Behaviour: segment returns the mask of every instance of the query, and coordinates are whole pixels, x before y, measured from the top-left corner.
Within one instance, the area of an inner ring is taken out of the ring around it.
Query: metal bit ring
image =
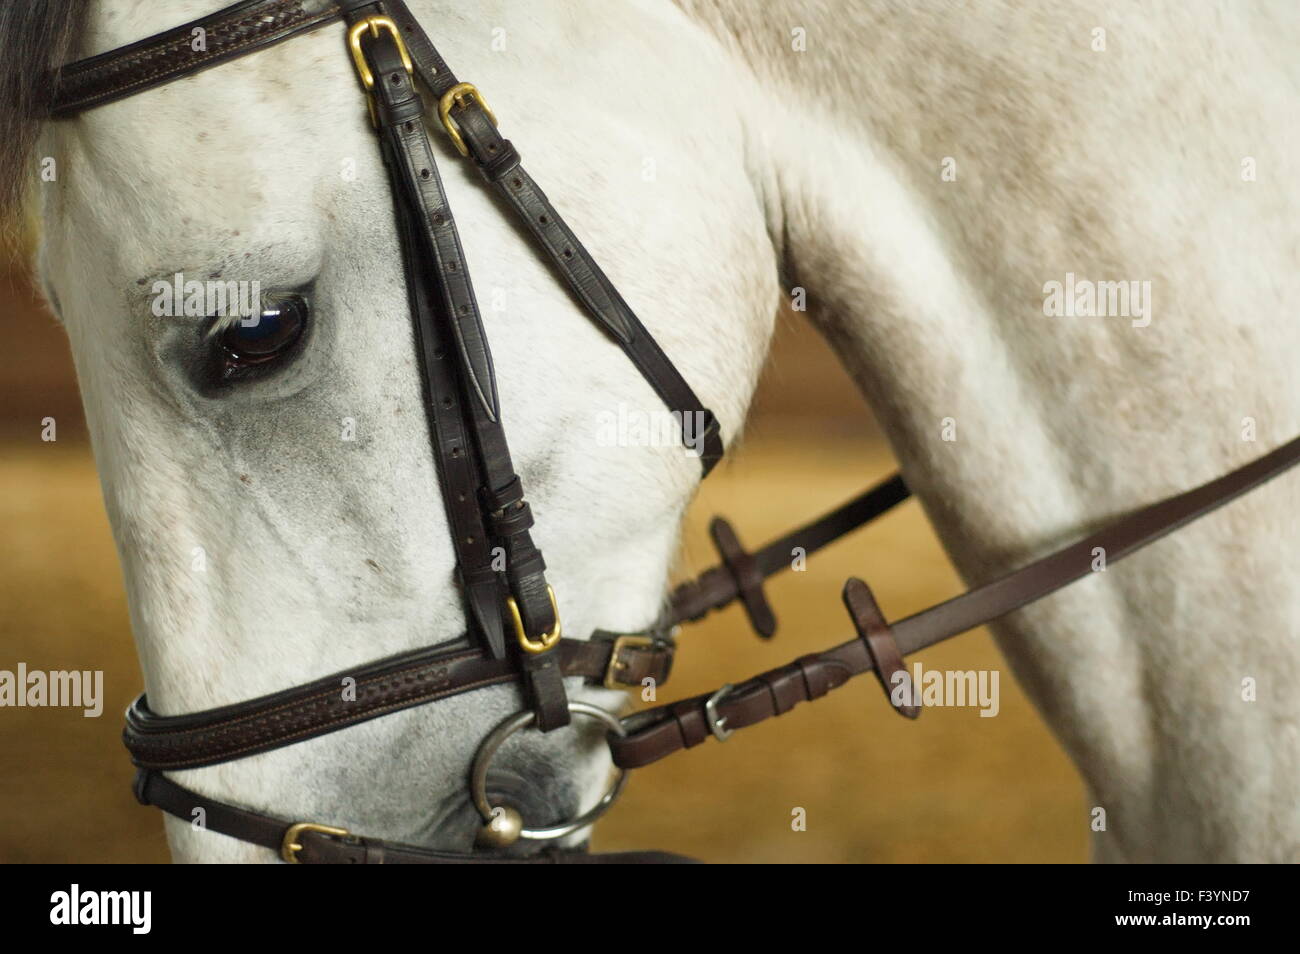
[[[529,709],[514,714],[501,722],[484,738],[475,757],[471,771],[470,791],[473,802],[486,823],[493,821],[495,808],[489,803],[486,790],[488,770],[492,759],[503,743],[514,733],[535,723],[537,715]],[[617,777],[593,807],[568,822],[545,828],[521,828],[518,837],[527,840],[552,840],[572,834],[592,824],[610,808],[621,793],[627,781],[627,773],[617,768]],[[568,706],[569,713],[596,719],[621,737],[628,732],[617,717],[603,709],[585,702],[569,701]]]

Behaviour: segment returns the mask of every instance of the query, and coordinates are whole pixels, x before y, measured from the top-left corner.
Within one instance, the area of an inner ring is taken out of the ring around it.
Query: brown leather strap
[[[722,517],[715,517],[710,524],[709,532],[728,572],[729,577],[734,581],[737,595],[755,631],[763,638],[770,638],[775,634],[776,620],[763,588],[764,577],[753,555],[746,551],[730,523]]]
[[[843,600],[860,639],[866,646],[873,668],[890,703],[904,718],[915,719],[920,715],[920,704],[894,635],[878,606],[871,591],[861,579],[851,577],[843,588]]]
[[[173,716],[161,716],[149,710],[146,696],[139,697],[127,712],[123,738],[135,766],[163,770],[203,767],[274,749],[398,711],[484,687],[517,681],[519,676],[512,659],[493,659],[483,648],[461,643],[448,647],[419,650],[341,672],[273,694],[219,708]],[[669,677],[674,647],[670,639],[600,633],[588,641],[562,639],[557,649],[562,674],[617,688],[637,686],[647,677],[661,684]]]
[[[419,365],[423,375],[423,390],[433,458],[456,560],[456,570],[470,631],[475,633],[495,659],[507,656],[506,633],[502,611],[504,594],[501,576],[492,565],[492,540],[487,531],[478,491],[483,484],[477,457],[470,451],[472,438],[463,403],[451,335],[434,316],[435,294],[420,263],[424,256],[406,203],[396,200],[394,207]]]
[[[699,449],[702,472],[705,477],[723,456],[724,447],[719,424],[624,299],[537,184],[522,167],[517,149],[497,132],[495,121],[484,108],[483,99],[464,93],[453,101],[449,114],[460,135],[468,157],[538,243],[538,247],[593,320],[613,338],[670,410],[680,415],[683,444]],[[402,0],[380,0],[380,5],[393,17],[404,37],[418,75],[435,97],[441,99],[461,84]],[[355,6],[365,0],[341,0],[345,6]]]
[[[671,625],[687,620],[697,620],[742,596],[752,624],[761,636],[769,637],[775,632],[776,620],[767,602],[762,586],[765,579],[791,567],[797,549],[805,558],[851,531],[866,525],[908,498],[911,494],[901,476],[896,474],[813,521],[793,530],[751,554],[744,551],[729,524],[718,517],[710,531],[723,562],[675,588],[670,598],[664,624]]]
[[[445,194],[424,120],[425,107],[398,35],[374,25],[382,11],[377,3],[354,3],[345,14],[348,25],[371,23],[354,35],[372,80],[364,92],[372,98],[371,114],[389,175],[408,291],[431,424],[431,442],[440,475],[450,475],[472,455],[477,479],[471,487],[444,481],[443,501],[452,519],[454,545],[463,581],[482,584],[482,598],[472,589],[465,594],[492,656],[516,656],[522,684],[542,732],[569,724],[569,711],[560,668],[548,650],[550,636],[558,633],[559,619],[552,591],[545,578],[545,560],[529,534],[534,521],[513,463],[501,417],[492,357],[453,212]],[[484,526],[491,529],[491,541],[504,555],[504,574],[494,572]],[[511,618],[508,638],[500,622],[508,607]],[[446,425],[453,424],[459,437],[446,441]]]
[[[159,773],[142,769],[136,774],[135,791],[139,803],[153,805],[194,825],[276,851],[285,862],[309,864],[666,864],[697,863],[692,859],[664,852],[634,852],[591,854],[582,849],[550,849],[529,857],[479,850],[471,854],[443,851],[355,835],[338,827],[290,822],[213,800],[183,787]]]
[[[672,753],[785,712],[801,702],[815,699],[864,671],[878,671],[873,652],[886,647],[884,662],[892,669],[901,664],[901,657],[989,622],[1041,598],[1093,571],[1094,551],[1102,550],[1108,566],[1193,520],[1210,512],[1300,463],[1300,438],[1296,438],[1261,458],[1204,485],[1146,507],[1077,542],[994,581],[889,626],[861,599],[862,593],[850,584],[855,619],[861,613],[860,638],[826,651],[805,656],[787,666],[762,674],[737,687],[643,711],[625,719],[628,735],[608,738],[616,765],[626,769],[648,765]],[[882,638],[869,646],[869,635]]]
[[[51,114],[56,117],[70,115],[124,98],[279,43],[338,19],[341,14],[335,0],[248,0],[129,45],[65,66],[52,81],[59,89]]]

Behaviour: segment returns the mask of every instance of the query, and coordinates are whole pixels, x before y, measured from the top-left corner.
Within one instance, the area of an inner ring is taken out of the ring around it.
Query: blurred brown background
[[[892,714],[877,684],[866,676],[819,702],[749,730],[725,746],[711,742],[638,773],[593,840],[596,850],[660,848],[715,862],[1076,862],[1086,860],[1087,818],[1077,775],[1004,669],[1000,715],[982,720],[975,709],[930,709],[914,724]],[[160,813],[137,806],[130,793],[131,768],[120,740],[120,714],[138,689],[139,676],[116,555],[104,512],[65,336],[36,299],[17,256],[0,254],[0,522],[0,669],[104,669],[105,713],[96,720],[69,709],[0,708],[0,862],[158,862],[168,860]],[[713,561],[705,527],[712,513],[725,513],[751,548],[836,504],[894,469],[889,450],[834,358],[798,316],[785,314],[740,452],[704,485],[685,532],[681,571],[699,572]],[[782,626],[770,645],[754,637],[736,606],[685,632],[670,692],[674,698],[707,691],[852,637],[838,592],[849,574],[869,579],[889,618],[903,617],[961,590],[917,503],[908,502],[881,522],[809,560],[807,572],[782,574],[768,589]],[[926,667],[1002,669],[1002,660],[982,630],[922,654]],[[40,441],[43,417],[58,419],[58,442]],[[806,810],[807,831],[791,830],[796,807]]]

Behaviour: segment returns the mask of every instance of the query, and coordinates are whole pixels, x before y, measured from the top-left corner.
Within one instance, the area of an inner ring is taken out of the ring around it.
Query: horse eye
[[[227,368],[232,370],[265,363],[280,357],[297,342],[306,327],[309,309],[306,299],[296,294],[265,298],[261,311],[256,315],[239,320],[222,331],[218,337],[219,345],[225,353]]]

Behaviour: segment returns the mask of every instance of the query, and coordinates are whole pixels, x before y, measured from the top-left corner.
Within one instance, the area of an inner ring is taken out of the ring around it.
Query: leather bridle
[[[276,850],[289,863],[562,863],[683,861],[677,856],[651,852],[605,855],[558,849],[518,858],[500,850],[521,836],[539,841],[569,836],[589,825],[621,789],[621,776],[601,802],[570,823],[539,831],[526,828],[514,810],[490,804],[485,789],[488,760],[506,734],[531,726],[545,732],[569,724],[573,713],[605,722],[614,764],[621,772],[733,732],[825,695],[858,674],[874,672],[887,693],[908,681],[904,656],[1005,615],[1090,573],[1097,547],[1110,564],[1276,476],[1300,462],[1300,437],[1214,481],[1129,514],[1100,531],[995,581],[893,624],[886,622],[865,582],[850,578],[842,595],[857,637],[740,683],[620,719],[566,697],[565,676],[614,689],[661,683],[669,676],[678,625],[740,599],[757,633],[770,639],[777,623],[763,591],[764,580],[788,566],[796,547],[808,555],[892,508],[910,493],[898,475],[751,554],[724,520],[716,518],[710,530],[723,562],[675,590],[661,619],[641,633],[596,632],[586,640],[563,637],[555,595],[545,578],[545,562],[528,533],[534,522],[505,439],[487,339],[426,126],[421,86],[433,96],[444,131],[530,231],[556,273],[683,423],[683,443],[696,448],[705,476],[724,452],[717,423],[523,167],[478,89],[456,78],[401,0],[245,0],[226,9],[122,48],[65,66],[56,78],[51,117],[68,117],[259,50],[341,19],[390,179],[437,471],[451,529],[469,633],[458,641],[394,656],[256,699],[182,716],[157,716],[142,695],[128,710],[124,740],[138,771],[136,797],[187,821],[202,807],[208,829]],[[333,826],[273,818],[204,797],[177,784],[164,772],[208,766],[278,748],[398,711],[488,686],[518,683],[528,705],[487,737],[471,772],[471,793],[485,821],[482,852],[450,853],[363,837]],[[899,713],[915,719],[918,707],[891,699]],[[495,546],[506,552],[504,572],[491,563]],[[190,41],[202,28],[207,46],[196,52]],[[354,693],[339,692],[344,680],[354,680]]]

